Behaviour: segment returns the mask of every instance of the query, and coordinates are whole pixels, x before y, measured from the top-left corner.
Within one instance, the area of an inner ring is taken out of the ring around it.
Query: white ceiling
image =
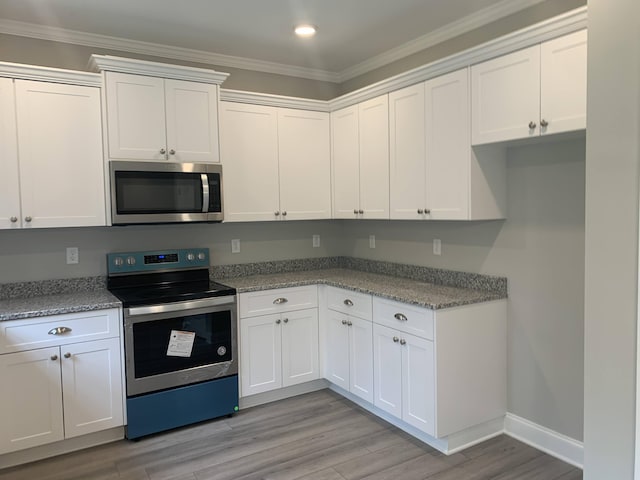
[[[343,81],[537,3],[544,0],[0,0],[0,32],[176,58],[332,81]],[[318,35],[311,39],[297,39],[291,30],[296,23],[310,23],[318,26]]]

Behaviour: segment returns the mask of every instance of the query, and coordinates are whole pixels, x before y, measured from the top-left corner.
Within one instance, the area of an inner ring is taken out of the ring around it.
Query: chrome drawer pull
[[[349,306],[350,307],[354,305],[352,301],[349,299],[345,299],[343,303],[347,306]]]
[[[288,302],[287,298],[281,297],[277,298],[273,301],[273,304],[278,305],[283,304]]]
[[[406,340],[404,339],[400,339],[400,343],[401,345],[405,345],[406,344]]]
[[[408,321],[408,319],[404,314],[400,313],[396,313],[394,316],[394,318],[400,321]]]
[[[72,329],[68,327],[57,327],[48,331],[48,334],[53,335],[59,335],[68,333],[72,331]]]

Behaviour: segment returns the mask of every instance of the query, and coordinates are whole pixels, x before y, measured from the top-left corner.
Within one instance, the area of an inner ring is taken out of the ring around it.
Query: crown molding
[[[223,83],[229,75],[228,73],[217,72],[213,70],[155,62],[146,61],[106,55],[97,55],[93,54],[90,58],[88,67],[93,71],[99,72],[104,71],[138,74],[160,77],[214,84],[219,85]]]
[[[330,112],[329,102],[326,101],[284,96],[243,91],[236,90],[220,89],[220,100],[239,103],[245,103],[259,105],[289,108],[323,112]]]
[[[375,97],[402,88],[463,68],[566,34],[583,29],[587,27],[587,7],[585,6],[552,18],[518,31],[514,32],[447,57],[389,78],[336,98],[329,101],[331,111],[346,107]]]
[[[71,44],[145,55],[209,65],[235,68],[336,83],[340,81],[337,73],[314,69],[227,55],[219,54],[198,50],[108,36],[16,21],[0,19],[0,33]]]
[[[29,65],[5,62],[0,62],[0,77],[9,77],[19,79],[41,81],[70,84],[98,87],[102,87],[102,78],[99,74],[70,70]]]

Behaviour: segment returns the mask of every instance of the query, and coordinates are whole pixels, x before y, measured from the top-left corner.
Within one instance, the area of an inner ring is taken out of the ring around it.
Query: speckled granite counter
[[[388,275],[339,268],[305,271],[299,271],[218,279],[222,282],[237,289],[238,293],[314,284],[330,285],[433,309],[440,309],[506,298],[506,291],[492,290],[484,290],[442,285]]]

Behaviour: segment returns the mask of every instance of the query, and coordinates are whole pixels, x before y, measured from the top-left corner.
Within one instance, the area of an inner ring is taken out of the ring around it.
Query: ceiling
[[[339,82],[348,79],[535,4],[544,0],[164,0],[0,0],[0,33],[6,33],[175,58],[184,58],[201,62]],[[293,33],[293,26],[298,23],[310,23],[318,26],[318,34],[312,39],[298,39]]]

